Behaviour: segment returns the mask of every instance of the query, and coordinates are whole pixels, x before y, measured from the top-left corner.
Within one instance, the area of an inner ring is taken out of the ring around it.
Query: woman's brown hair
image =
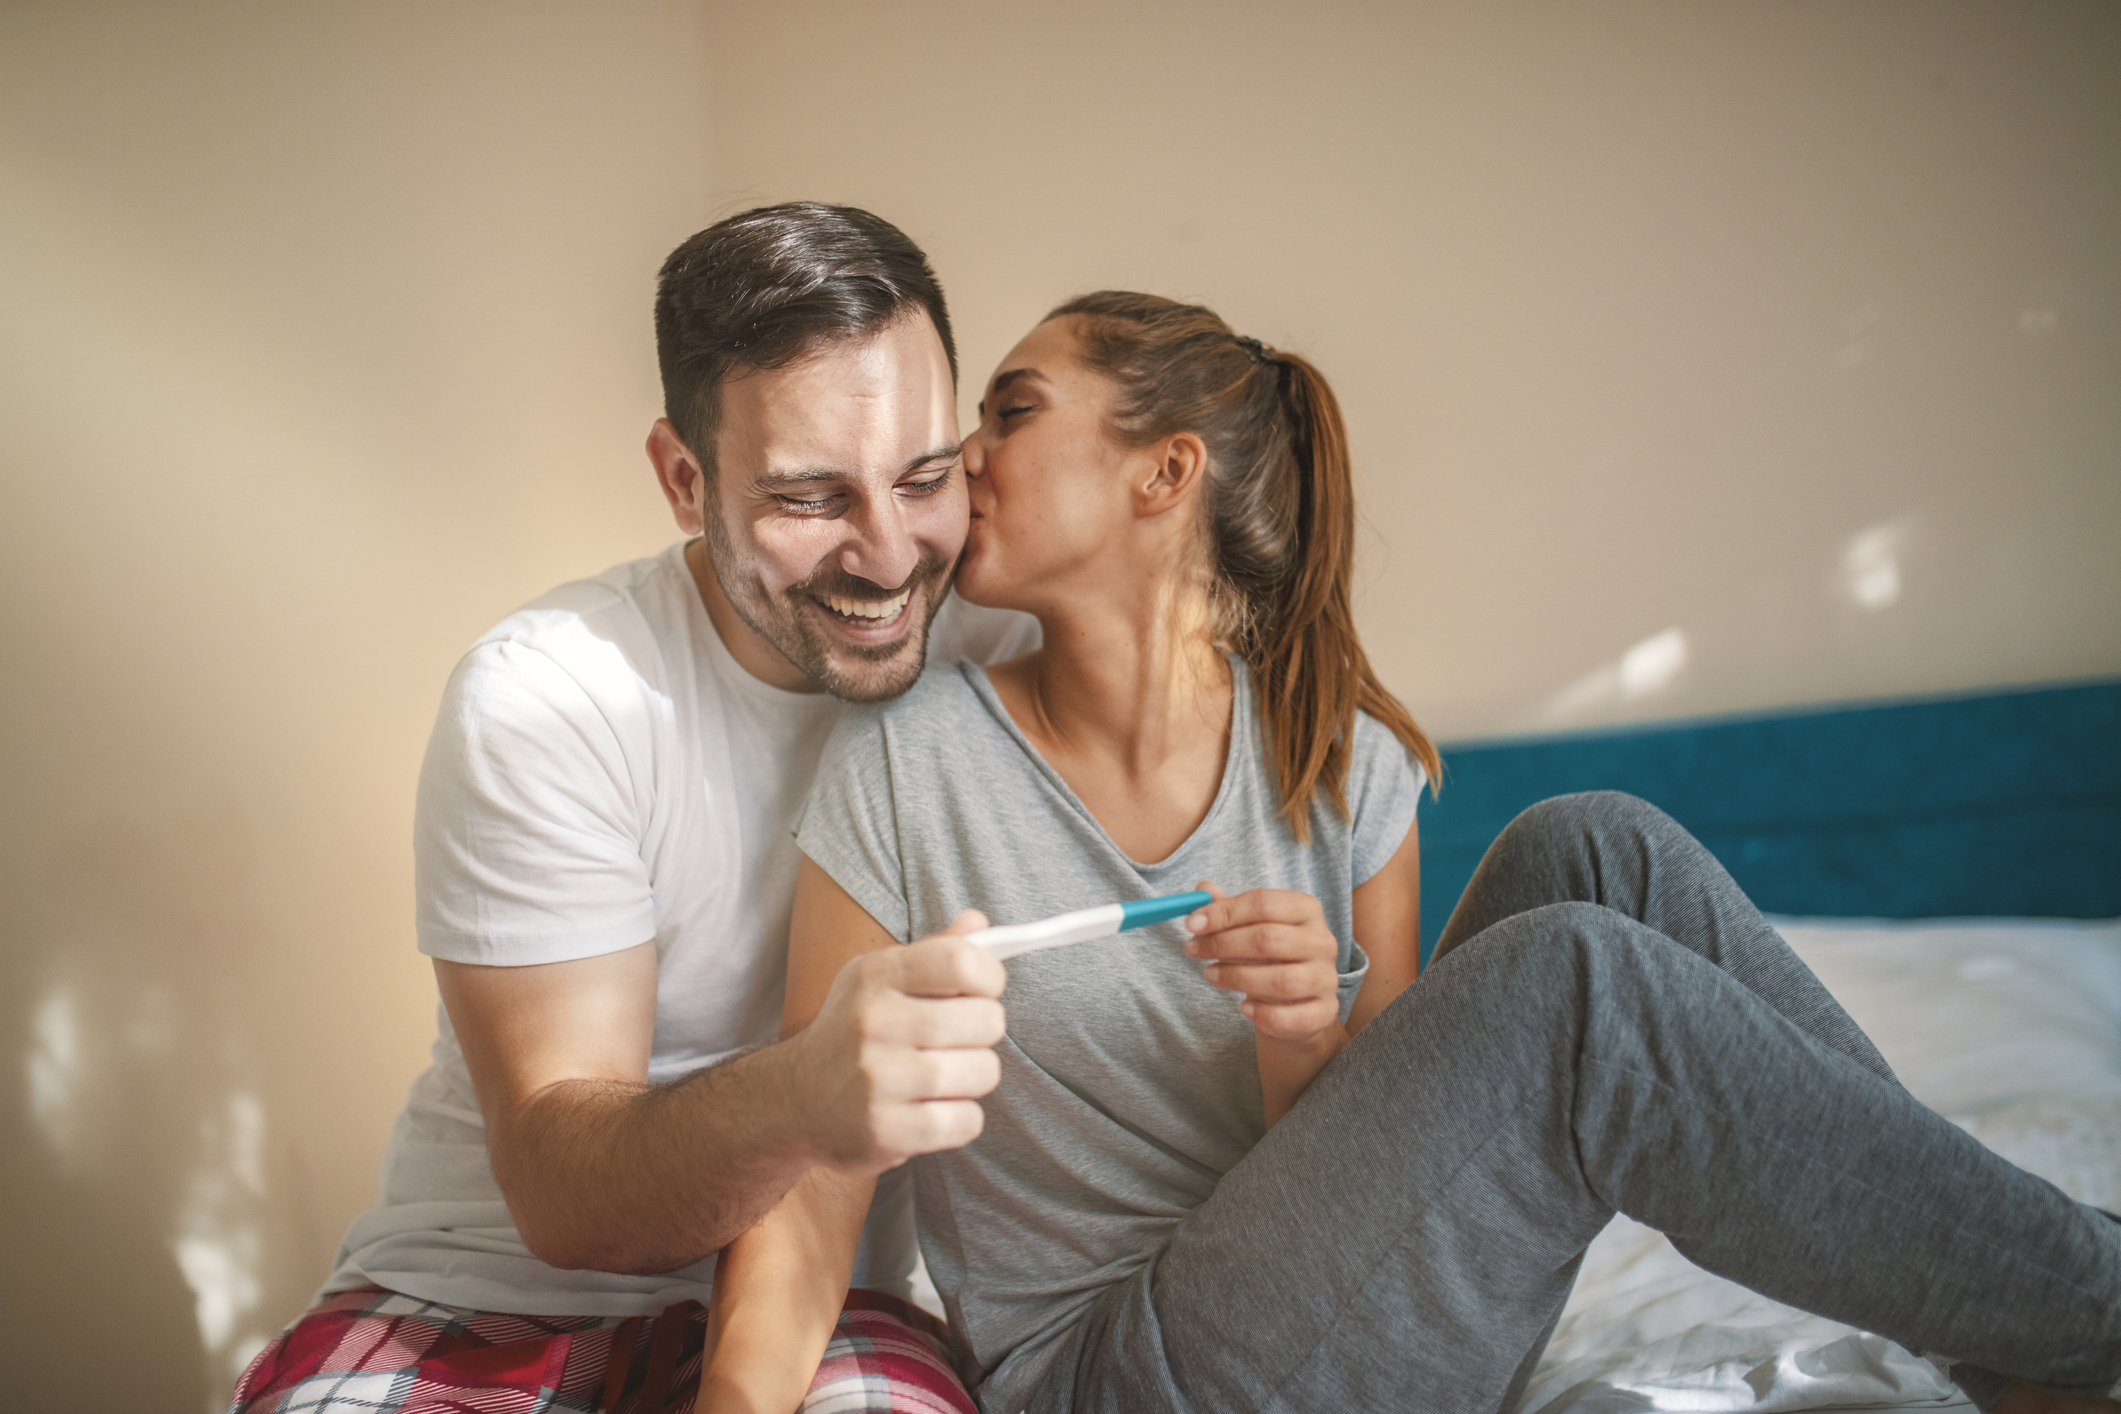
[[[1345,785],[1358,708],[1386,726],[1423,765],[1433,786],[1442,773],[1438,752],[1404,706],[1378,681],[1355,632],[1351,595],[1355,525],[1352,475],[1345,426],[1336,400],[1321,373],[1305,359],[1241,338],[1212,310],[1141,293],[1102,290],[1064,303],[1047,316],[1076,318],[1082,359],[1118,386],[1110,430],[1126,445],[1143,445],[1182,431],[1199,435],[1208,451],[1204,506],[1219,634],[1251,667],[1285,820],[1299,841],[1308,840],[1310,803],[1321,786],[1344,817],[1348,814]]]

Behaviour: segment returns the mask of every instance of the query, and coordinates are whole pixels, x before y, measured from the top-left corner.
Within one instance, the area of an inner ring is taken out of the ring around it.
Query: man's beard
[[[720,514],[712,507],[704,518],[711,568],[728,602],[745,625],[833,696],[852,703],[875,703],[898,697],[911,687],[924,668],[929,629],[947,594],[947,583],[954,566],[935,555],[924,556],[903,585],[887,588],[845,573],[821,572],[781,592],[779,606],[754,577],[743,574]],[[924,611],[917,602],[908,607],[922,615],[917,625],[891,643],[865,647],[828,640],[803,610],[807,603],[828,614],[811,596],[826,592],[843,598],[872,601],[889,597],[908,589],[915,600],[928,598]],[[874,675],[848,670],[851,665],[875,665]]]

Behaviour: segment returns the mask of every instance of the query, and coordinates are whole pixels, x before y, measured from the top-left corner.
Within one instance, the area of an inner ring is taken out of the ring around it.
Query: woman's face
[[[1037,610],[1041,603],[1121,574],[1134,550],[1135,498],[1129,493],[1138,474],[1155,470],[1152,458],[1114,443],[1104,423],[1116,392],[1109,379],[1082,364],[1073,316],[1040,323],[1004,358],[983,393],[979,426],[963,446],[972,524],[956,584],[962,596],[977,604]]]

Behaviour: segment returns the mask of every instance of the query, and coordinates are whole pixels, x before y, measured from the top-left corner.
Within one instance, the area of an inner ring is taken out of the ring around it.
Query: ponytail
[[[1138,446],[1183,429],[1200,435],[1210,454],[1204,516],[1214,571],[1212,598],[1221,637],[1250,667],[1284,819],[1299,842],[1308,842],[1311,802],[1321,787],[1346,818],[1346,781],[1358,709],[1380,722],[1422,763],[1434,790],[1442,775],[1438,752],[1405,707],[1380,683],[1359,642],[1352,611],[1354,501],[1346,431],[1337,402],[1323,376],[1307,360],[1238,336],[1213,311],[1142,294],[1106,290],[1067,302],[1047,317],[1079,316],[1084,362],[1112,379],[1120,392],[1110,421],[1116,437]]]
[[[1272,351],[1262,362],[1280,367],[1281,398],[1291,430],[1298,493],[1293,562],[1279,603],[1254,616],[1255,632],[1245,654],[1260,695],[1262,719],[1287,823],[1300,841],[1308,838],[1308,803],[1321,785],[1344,818],[1349,812],[1345,789],[1357,710],[1366,712],[1389,730],[1422,765],[1434,790],[1441,779],[1441,761],[1435,747],[1401,702],[1381,684],[1358,638],[1352,606],[1355,523],[1352,470],[1344,422],[1335,395],[1314,365],[1300,356]]]

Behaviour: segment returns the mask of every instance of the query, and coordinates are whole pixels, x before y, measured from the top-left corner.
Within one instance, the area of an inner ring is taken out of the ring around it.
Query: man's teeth
[[[882,622],[896,618],[907,602],[911,593],[910,588],[889,599],[881,601],[852,600],[828,594],[819,596],[823,603],[834,612],[846,617]]]

